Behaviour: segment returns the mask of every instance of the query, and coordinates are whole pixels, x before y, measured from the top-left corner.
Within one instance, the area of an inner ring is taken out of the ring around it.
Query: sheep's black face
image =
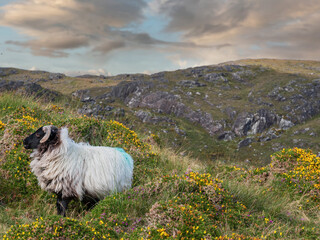
[[[26,149],[37,149],[40,145],[41,144],[44,137],[45,137],[46,133],[43,129],[43,127],[41,127],[35,132],[26,138],[24,139],[23,144]],[[55,139],[58,132],[58,130],[56,127],[52,126],[50,132],[51,130],[49,138],[44,142],[49,142],[50,140]]]

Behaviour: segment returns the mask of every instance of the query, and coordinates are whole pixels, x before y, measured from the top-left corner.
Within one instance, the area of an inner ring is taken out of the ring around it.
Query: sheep
[[[66,212],[69,202],[73,199],[78,199],[87,203],[92,206],[107,195],[114,192],[119,192],[131,188],[133,172],[133,158],[121,148],[116,148],[101,146],[92,146],[86,143],[75,143],[68,135],[68,128],[63,128],[59,129],[51,124],[40,128],[35,132],[24,139],[23,143],[25,148],[34,150],[30,156],[32,160],[30,164],[31,170],[35,175],[41,188],[46,191],[57,195],[57,212],[59,215],[66,216]]]

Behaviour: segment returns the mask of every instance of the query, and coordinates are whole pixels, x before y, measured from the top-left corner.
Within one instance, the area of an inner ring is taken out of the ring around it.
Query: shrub
[[[319,201],[320,199],[320,186],[319,182],[320,178],[320,158],[313,154],[311,150],[306,150],[298,148],[291,149],[284,149],[277,153],[272,156],[272,161],[270,165],[271,171],[279,177],[283,181],[292,189],[299,194],[306,193],[313,197],[314,200]]]
[[[63,218],[59,216],[50,216],[46,218],[41,218],[30,224],[18,225],[12,226],[10,230],[3,237],[3,239],[48,239],[46,240],[55,239],[76,239],[74,240],[83,239],[98,239],[109,238],[112,234],[112,230],[105,229],[104,234],[91,227],[86,224],[83,224],[77,220],[68,218]]]

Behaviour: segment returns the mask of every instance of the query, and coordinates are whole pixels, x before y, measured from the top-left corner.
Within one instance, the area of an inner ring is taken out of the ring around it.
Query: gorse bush
[[[281,180],[286,183],[288,187],[293,188],[297,194],[307,193],[310,196],[316,201],[320,202],[320,157],[318,157],[309,150],[306,150],[298,148],[294,148],[292,149],[284,149],[280,152],[277,153],[272,156],[272,161],[270,165],[270,171],[274,172],[277,176],[282,178]]]
[[[74,219],[66,218],[62,218],[58,216],[51,216],[44,219],[43,218],[39,219],[30,224],[18,225],[13,226],[3,237],[3,239],[42,239],[46,240],[53,239],[72,239],[76,240],[81,239],[100,239],[105,238],[111,234],[102,235],[93,228]]]

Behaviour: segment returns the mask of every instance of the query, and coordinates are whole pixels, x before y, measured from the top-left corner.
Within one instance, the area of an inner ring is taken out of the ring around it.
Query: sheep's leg
[[[66,212],[68,205],[72,198],[63,198],[61,193],[60,193],[58,194],[57,195],[57,204],[56,202],[57,209],[57,213],[58,215],[62,215],[64,217],[66,216]]]
[[[99,199],[98,198],[94,198],[87,195],[86,195],[82,201],[82,202],[86,207],[87,210],[89,210],[93,208],[99,201]]]

